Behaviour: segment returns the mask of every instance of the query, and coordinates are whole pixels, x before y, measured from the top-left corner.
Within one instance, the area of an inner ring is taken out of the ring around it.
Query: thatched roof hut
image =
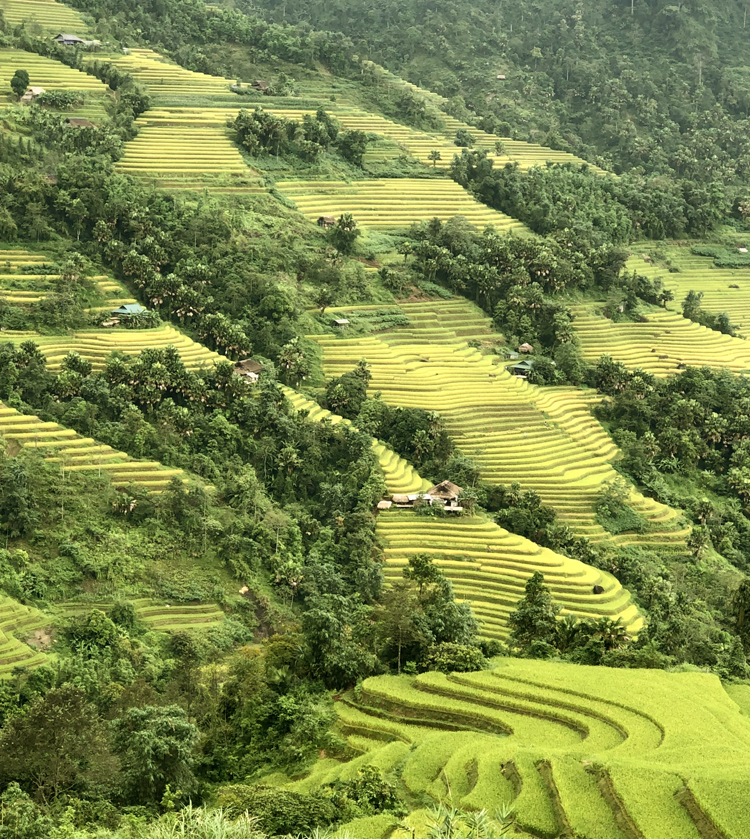
[[[425,495],[431,499],[437,499],[449,502],[457,500],[462,490],[462,488],[447,480],[446,480],[428,489]]]
[[[528,354],[533,353],[534,349],[533,346],[528,343],[522,343],[518,348],[518,352]]]

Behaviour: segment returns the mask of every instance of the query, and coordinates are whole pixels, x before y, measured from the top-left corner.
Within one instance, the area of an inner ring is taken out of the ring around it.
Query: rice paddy
[[[330,181],[288,181],[278,183],[277,188],[296,203],[297,207],[308,219],[313,220],[322,215],[338,215],[350,212],[362,227],[373,229],[395,229],[407,227],[414,223],[436,217],[445,220],[453,216],[460,215],[479,228],[492,225],[502,231],[526,231],[523,224],[478,202],[466,191],[453,181],[409,178],[356,181],[350,183]]]
[[[411,555],[428,552],[451,581],[457,596],[471,604],[472,610],[479,621],[483,637],[504,640],[508,637],[507,617],[523,596],[526,580],[536,571],[542,572],[563,614],[573,614],[581,618],[619,618],[631,634],[637,634],[643,626],[643,620],[629,593],[611,575],[537,545],[524,538],[509,533],[492,522],[480,517],[466,517],[444,520],[420,517],[410,511],[394,510],[378,514],[377,533],[384,546],[386,580],[394,581],[400,578]],[[373,451],[377,454],[389,493],[415,493],[428,489],[430,484],[419,475],[410,464],[381,442],[373,440]],[[306,411],[310,420],[352,424],[347,420],[332,414],[304,396],[286,387],[286,395],[298,411]],[[602,587],[599,594],[594,593],[594,586]]]
[[[574,306],[573,311],[575,316],[574,325],[580,344],[581,355],[586,362],[594,363],[605,354],[633,369],[638,368],[659,376],[674,375],[686,366],[720,367],[738,373],[750,371],[750,342],[725,335],[688,320],[675,312],[653,307],[644,316],[643,322],[614,322],[595,312],[597,306]]]
[[[0,436],[5,442],[8,451],[13,455],[23,450],[38,452],[47,462],[59,464],[64,474],[83,472],[109,477],[115,487],[126,487],[133,482],[153,492],[159,492],[165,490],[172,479],[188,480],[182,469],[169,469],[154,461],[138,461],[126,454],[91,438],[84,437],[53,422],[46,422],[35,416],[23,414],[0,403]]]
[[[104,369],[107,356],[116,351],[129,355],[138,355],[146,349],[163,349],[172,346],[176,348],[187,369],[195,370],[209,366],[224,357],[190,339],[168,323],[152,329],[136,329],[84,330],[60,336],[45,336],[37,333],[7,330],[3,334],[3,338],[18,344],[31,339],[44,355],[51,370],[59,370],[65,356],[72,351],[91,361],[94,370]]]
[[[633,255],[627,265],[627,269],[654,278],[660,278],[666,288],[673,292],[675,300],[668,304],[671,309],[681,311],[682,303],[690,290],[703,293],[701,305],[704,310],[716,315],[726,311],[731,321],[743,334],[750,335],[750,269],[728,269],[716,267],[712,258],[692,254],[689,247],[671,246],[665,250],[673,271],[654,262],[645,260],[639,255]]]
[[[17,667],[34,667],[48,660],[46,655],[20,640],[18,636],[28,638],[34,631],[43,629],[50,621],[38,610],[25,606],[9,597],[0,594],[0,679],[9,676]]]
[[[336,704],[340,730],[360,756],[348,762],[319,761],[307,777],[288,781],[285,788],[312,793],[323,784],[352,777],[362,765],[373,764],[396,777],[415,802],[450,799],[453,805],[472,810],[510,805],[514,809],[517,831],[532,837],[602,839],[744,839],[750,834],[750,721],[724,691],[718,678],[709,674],[596,668],[541,661],[503,659],[486,672],[367,678],[356,695],[348,693]],[[404,822],[421,839],[427,835],[425,810],[415,810]]]
[[[14,27],[26,23],[33,23],[41,26],[49,32],[71,32],[82,37],[87,28],[82,18],[78,12],[70,7],[52,0],[0,0],[0,8],[7,23]]]
[[[372,369],[371,393],[380,391],[387,404],[436,410],[442,416],[451,435],[462,452],[474,458],[485,481],[501,484],[520,483],[523,489],[533,489],[577,535],[596,541],[610,540],[616,543],[682,549],[688,531],[675,511],[631,489],[629,505],[648,522],[646,532],[610,536],[595,519],[596,496],[604,484],[619,477],[611,465],[619,451],[590,412],[590,397],[583,391],[570,388],[537,387],[507,373],[496,357],[485,355],[466,344],[469,339],[493,339],[488,318],[466,300],[451,300],[401,304],[402,311],[408,315],[411,326],[378,335],[351,339],[334,335],[311,336],[322,346],[325,376],[332,377],[352,369],[359,359],[366,358]]]
[[[0,254],[0,298],[15,306],[23,306],[39,302],[57,290],[61,275],[46,273],[51,266],[51,259],[42,253],[33,253],[24,249],[1,249]],[[91,311],[108,311],[124,304],[137,302],[120,283],[106,275],[98,275],[90,278],[100,295],[106,301],[106,305],[94,307]]]
[[[163,602],[148,598],[136,598],[131,600],[138,620],[151,630],[165,632],[171,632],[208,629],[217,627],[223,622],[225,615],[215,603],[195,603]],[[98,609],[107,613],[113,603],[101,602],[76,601],[59,604],[54,611],[65,617],[72,617],[84,614],[93,609]]]
[[[78,117],[85,117],[95,121],[104,118],[106,114],[104,105],[108,98],[108,88],[97,78],[49,58],[25,51],[12,49],[0,49],[0,102],[12,103],[16,100],[10,89],[10,80],[17,69],[25,69],[29,74],[31,86],[41,87],[49,91],[63,90],[81,92],[85,95],[85,104],[69,113]]]

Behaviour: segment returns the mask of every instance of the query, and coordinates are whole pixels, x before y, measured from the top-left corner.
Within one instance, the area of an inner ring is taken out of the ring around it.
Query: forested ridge
[[[0,562],[0,839],[157,839],[163,837],[428,837],[742,838],[749,824],[745,745],[750,743],[750,402],[744,368],[750,313],[749,80],[744,5],[685,3],[365,3],[169,0],[0,0]],[[672,751],[655,766],[650,754],[666,740]],[[82,33],[66,46],[51,39],[60,31]],[[686,731],[686,708],[695,708],[695,731]]]

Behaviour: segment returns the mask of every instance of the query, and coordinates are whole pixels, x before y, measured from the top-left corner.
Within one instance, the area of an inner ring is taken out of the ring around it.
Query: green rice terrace
[[[167,469],[160,462],[136,460],[124,453],[90,438],[83,437],[71,429],[65,428],[54,422],[46,422],[33,415],[27,415],[0,404],[0,436],[5,442],[7,451],[13,455],[24,449],[41,453],[48,462],[58,463],[64,472],[84,472],[109,476],[114,486],[125,487],[134,482],[152,492],[162,492],[175,477],[187,482],[186,474],[180,469]]]
[[[298,209],[311,221],[322,215],[338,215],[350,212],[363,228],[394,229],[407,227],[416,222],[435,217],[445,220],[456,215],[464,216],[471,223],[481,228],[491,224],[502,232],[526,230],[523,224],[476,201],[461,187],[453,181],[409,178],[354,181],[349,183],[329,181],[287,181],[276,184],[279,191],[294,201]]]
[[[595,363],[602,355],[607,355],[631,368],[639,368],[659,376],[673,375],[686,366],[719,367],[739,373],[750,371],[750,343],[743,339],[728,336],[684,318],[680,314],[655,307],[650,308],[641,322],[624,321],[613,322],[598,312],[596,304],[572,306],[575,330],[579,340],[582,357],[589,363]]]
[[[727,312],[732,323],[744,334],[750,334],[750,272],[749,268],[723,268],[715,266],[714,258],[693,254],[690,247],[673,245],[666,248],[667,265],[640,254],[632,256],[627,265],[627,269],[654,278],[659,278],[674,295],[674,301],[668,304],[671,309],[681,311],[682,302],[690,291],[702,292],[701,308],[715,315]]]
[[[149,348],[164,349],[171,346],[176,348],[185,366],[193,370],[208,367],[222,358],[219,354],[192,340],[168,323],[151,329],[111,329],[83,330],[64,335],[47,336],[33,332],[9,330],[3,333],[3,338],[18,344],[32,340],[46,357],[50,370],[58,370],[68,352],[75,352],[92,362],[93,369],[100,370],[105,366],[107,356],[116,351],[129,355],[136,355]]]
[[[37,303],[56,291],[61,278],[59,274],[47,273],[50,266],[49,258],[41,253],[33,253],[24,249],[1,249],[0,254],[0,298],[15,306],[22,306]],[[137,302],[119,282],[106,275],[97,275],[90,278],[102,299],[102,305],[92,307],[90,311],[98,311],[105,312],[125,304]]]
[[[0,8],[7,22],[14,27],[26,23],[33,23],[42,27],[49,32],[73,31],[81,34],[87,30],[85,23],[77,11],[54,0],[0,0]]]
[[[9,597],[0,595],[0,679],[8,676],[16,667],[34,667],[48,660],[44,653],[21,641],[19,637],[31,638],[34,633],[43,631],[49,623],[49,619],[41,612],[36,609],[25,606]]]
[[[428,552],[451,581],[457,596],[469,602],[480,624],[483,637],[504,640],[508,635],[507,617],[523,594],[524,585],[531,574],[540,570],[564,614],[572,614],[582,618],[618,618],[632,635],[643,627],[643,620],[629,593],[609,574],[557,553],[511,533],[481,516],[443,520],[418,516],[413,511],[392,510],[378,514],[377,533],[384,546],[386,581],[394,581],[400,578],[411,555]],[[389,493],[417,493],[429,489],[430,483],[422,479],[413,467],[380,441],[372,441]],[[295,391],[286,388],[287,396],[298,411],[306,411],[313,421],[351,422],[324,409]],[[594,587],[602,588],[598,594],[594,592]]]
[[[306,778],[292,780],[276,775],[268,780],[291,790],[315,792],[322,784],[353,777],[363,764],[372,764],[397,776],[414,808],[403,821],[381,816],[369,824],[368,836],[426,835],[426,802],[444,799],[469,810],[493,810],[508,803],[515,811],[515,836],[608,839],[746,839],[750,823],[750,720],[712,674],[594,668],[530,660],[502,659],[490,671],[462,674],[427,673],[417,676],[372,677],[337,702],[338,727],[360,756],[347,763],[321,759]]]
[[[209,629],[219,626],[224,619],[224,612],[214,603],[195,603],[161,602],[148,598],[135,598],[130,601],[134,608],[137,617],[149,630],[165,632],[182,632],[194,629]],[[113,604],[105,602],[91,602],[87,600],[57,604],[54,611],[56,617],[69,618],[84,615],[92,609],[97,609],[107,612]]]
[[[611,464],[619,452],[599,423],[591,415],[586,392],[569,388],[536,387],[507,373],[497,356],[486,355],[468,345],[468,340],[497,342],[501,336],[491,334],[489,319],[467,300],[402,303],[400,309],[408,315],[411,326],[361,338],[348,338],[335,335],[312,335],[323,350],[323,370],[329,378],[351,370],[360,358],[366,358],[372,369],[371,391],[380,393],[388,404],[437,410],[462,452],[474,458],[487,482],[507,484],[518,481],[524,489],[534,489],[577,534],[598,542],[610,538],[619,543],[680,549],[689,531],[675,511],[631,489],[630,506],[649,523],[645,532],[610,536],[596,520],[594,509],[596,498],[603,485],[618,477]]]
[[[104,106],[109,98],[108,87],[97,78],[82,71],[72,68],[53,59],[16,49],[0,49],[0,90],[2,94],[0,104],[9,104],[15,101],[10,88],[10,81],[16,70],[23,69],[29,73],[29,86],[40,87],[47,91],[64,91],[81,92],[84,103],[68,113],[72,116],[84,117],[96,122],[104,118],[106,114]]]

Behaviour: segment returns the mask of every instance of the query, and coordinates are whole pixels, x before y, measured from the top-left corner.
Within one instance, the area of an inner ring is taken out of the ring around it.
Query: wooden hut
[[[317,225],[322,228],[325,229],[335,226],[336,222],[335,216],[331,215],[321,215],[317,220]]]
[[[522,343],[518,348],[518,352],[521,353],[528,354],[533,353],[534,349],[533,346],[528,343]]]
[[[259,362],[252,359],[245,359],[236,363],[234,370],[234,374],[240,376],[253,383],[257,382],[259,378],[259,375],[263,368],[263,365]]]

